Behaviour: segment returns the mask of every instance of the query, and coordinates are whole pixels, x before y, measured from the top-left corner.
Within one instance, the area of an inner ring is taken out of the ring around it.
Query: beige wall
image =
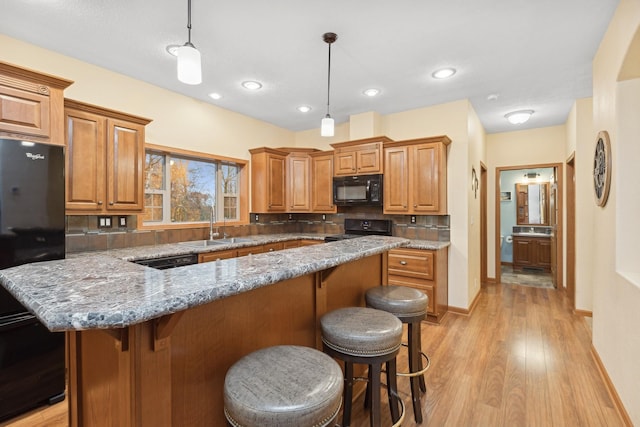
[[[496,214],[496,167],[520,166],[555,163],[562,163],[566,160],[565,151],[565,126],[559,126],[493,134],[487,135],[486,148],[486,153],[488,173],[488,198],[487,202],[488,218],[487,230],[488,240],[488,259],[487,274],[491,279],[496,277],[495,267],[496,263],[495,250],[500,241],[496,242],[496,228],[495,224]]]
[[[593,260],[589,267],[583,267],[583,273],[591,276],[593,281],[593,343],[634,424],[640,426],[640,306],[640,288],[617,273],[615,267],[616,206],[623,195],[619,194],[614,174],[609,199],[604,208],[596,207],[593,199],[578,206],[578,213],[591,210],[593,215],[593,227],[578,223],[577,235],[584,234],[592,236],[592,244],[585,248]],[[607,130],[610,134],[614,171],[617,166],[616,158],[620,144],[638,144],[638,138],[621,141],[618,132],[616,89],[626,57],[637,57],[638,44],[631,53],[628,49],[640,27],[640,0],[621,0],[593,62],[593,83],[594,131]],[[592,161],[595,136],[592,140],[576,147],[576,157],[581,156],[585,162]],[[638,254],[637,235],[633,247],[621,248]],[[640,76],[626,73],[623,78]],[[624,70],[633,73],[634,66]],[[637,62],[634,71],[638,73]],[[587,187],[591,182],[583,182]]]
[[[576,229],[586,230],[593,227],[593,212],[590,208],[594,200],[594,195],[592,185],[592,158],[586,156],[589,150],[593,150],[596,134],[593,127],[593,98],[585,98],[577,100],[572,109],[566,124],[566,145],[565,160],[575,153],[574,161],[576,178],[575,187],[575,197],[577,213],[575,219]],[[591,312],[593,308],[593,282],[589,267],[593,264],[593,253],[589,248],[592,244],[592,235],[583,233],[576,233],[575,240],[576,249],[575,288],[575,309]],[[564,230],[565,244],[566,242],[566,226]],[[566,250],[563,255],[566,264]],[[567,219],[565,210],[565,224]],[[565,207],[566,205],[566,191],[565,194]],[[565,184],[566,182],[566,169],[565,171]]]
[[[65,91],[65,97],[153,119],[146,129],[146,140],[151,143],[246,159],[250,157],[247,149],[258,146],[268,146],[277,147],[293,145],[295,140],[293,132],[175,93],[111,71],[10,38],[0,34],[0,60],[71,80],[75,82]]]

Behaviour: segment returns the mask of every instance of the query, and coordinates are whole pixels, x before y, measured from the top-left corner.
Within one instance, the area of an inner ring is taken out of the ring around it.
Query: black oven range
[[[326,242],[331,242],[365,236],[368,235],[375,235],[392,236],[392,220],[374,219],[345,219],[344,224],[345,233],[326,236],[324,240]]]

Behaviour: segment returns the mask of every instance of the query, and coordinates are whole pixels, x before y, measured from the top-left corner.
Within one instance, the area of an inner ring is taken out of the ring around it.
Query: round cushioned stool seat
[[[368,289],[365,295],[367,306],[392,313],[400,319],[426,315],[428,303],[428,296],[419,290],[403,286],[390,286],[381,286]]]
[[[341,407],[343,387],[343,373],[337,362],[327,355],[312,348],[297,346],[275,346],[259,350],[247,355],[234,364],[226,374],[224,389],[225,416],[231,425],[236,427],[265,426],[326,426],[334,420]]]
[[[389,353],[400,348],[402,336],[402,323],[397,317],[389,313],[371,308],[357,307],[348,307],[346,308],[338,309],[324,315],[321,319],[322,339],[327,346],[344,354],[365,357],[373,357]]]

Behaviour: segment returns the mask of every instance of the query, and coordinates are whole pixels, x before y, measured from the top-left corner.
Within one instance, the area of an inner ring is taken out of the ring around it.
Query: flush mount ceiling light
[[[245,89],[253,91],[262,88],[262,84],[256,81],[246,81],[242,82],[242,85]]]
[[[507,113],[504,117],[512,124],[521,124],[527,122],[531,116],[535,112],[532,110],[520,110]]]
[[[444,68],[437,70],[432,73],[432,77],[436,79],[445,79],[451,77],[456,73],[456,69],[455,68],[447,67],[449,68]]]
[[[177,48],[177,75],[179,80],[185,84],[196,85],[202,83],[201,61],[201,57],[200,53],[191,42],[191,0],[188,0],[188,22],[187,26],[188,30],[188,41],[183,45]]]
[[[363,94],[369,97],[373,97],[377,96],[380,92],[380,90],[374,88],[370,88],[363,91]]]
[[[302,105],[302,106],[297,107],[297,110],[303,113],[307,113],[307,112],[311,111],[312,108],[311,107],[306,105]]]
[[[331,46],[337,39],[337,34],[330,32],[323,34],[323,39],[328,45],[328,58],[327,101],[327,111],[326,116],[322,119],[321,124],[321,136],[326,137],[330,137],[334,136],[334,119],[330,115],[329,109],[330,105],[330,89],[331,55]]]

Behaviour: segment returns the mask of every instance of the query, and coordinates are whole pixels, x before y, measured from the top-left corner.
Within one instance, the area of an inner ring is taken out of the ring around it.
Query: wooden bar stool
[[[423,420],[421,406],[421,398],[420,391],[426,394],[426,386],[423,373],[430,367],[430,361],[427,355],[422,352],[421,345],[421,321],[426,318],[428,303],[428,296],[417,289],[401,286],[381,286],[367,290],[365,297],[367,306],[393,314],[404,323],[408,324],[409,373],[398,373],[398,376],[405,376],[410,377],[411,391],[415,421],[420,424]],[[425,361],[424,368],[422,361],[423,357]]]
[[[350,426],[354,379],[353,364],[367,364],[369,369],[368,378],[371,391],[369,404],[370,408],[370,426],[380,427],[380,407],[381,365],[386,363],[387,387],[391,417],[395,425],[399,425],[404,417],[404,406],[397,394],[396,365],[396,356],[400,349],[402,337],[402,324],[398,318],[387,312],[364,307],[351,307],[334,310],[324,315],[321,319],[323,349],[327,354],[343,361],[345,365],[343,413],[343,427]]]
[[[332,425],[340,411],[343,388],[342,370],[337,362],[324,353],[312,348],[297,346],[285,345],[265,348],[246,355],[232,366],[226,374],[224,386],[224,410],[228,425],[235,427],[323,427]]]

